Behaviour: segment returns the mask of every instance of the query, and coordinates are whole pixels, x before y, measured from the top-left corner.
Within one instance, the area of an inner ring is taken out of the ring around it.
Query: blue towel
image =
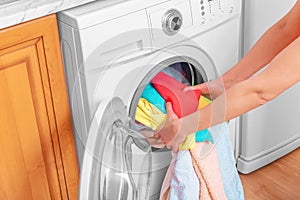
[[[213,135],[217,135],[217,137],[215,137],[215,140],[219,164],[225,192],[228,199],[229,200],[244,200],[244,194],[242,184],[235,165],[235,161],[231,144],[228,133],[228,128],[226,123],[223,123],[223,124],[212,127],[210,130]]]
[[[208,129],[204,129],[206,130],[203,130],[196,132],[195,137],[196,142],[202,142],[207,140],[211,142],[213,145],[214,143],[214,142],[211,134]]]
[[[166,112],[165,101],[153,86],[149,83],[150,84],[147,84],[141,96],[143,98],[147,99],[151,104],[156,106],[162,113],[166,114]]]
[[[210,131],[214,137],[215,145],[213,148],[216,148],[219,164],[221,174],[223,182],[224,189],[228,200],[244,200],[244,194],[242,185],[236,168],[232,149],[230,140],[228,134],[228,128],[226,123],[212,127]],[[173,200],[180,200],[178,199],[190,200],[199,199],[199,192],[200,184],[198,180],[197,176],[193,168],[191,157],[189,151],[184,150],[178,152],[172,175],[170,186],[170,199]]]
[[[178,152],[176,159],[173,159],[175,163],[173,168],[171,181],[170,186],[170,199],[173,200],[194,200],[199,199],[199,194],[200,184],[196,174],[193,167],[192,160],[190,153],[188,150],[182,150]]]

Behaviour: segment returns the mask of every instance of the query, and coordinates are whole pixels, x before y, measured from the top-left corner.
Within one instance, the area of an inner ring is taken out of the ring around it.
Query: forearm
[[[290,12],[270,28],[256,43],[251,49],[243,58],[243,59],[221,77],[225,84],[225,88],[229,88],[233,85],[250,77],[259,70],[270,62],[280,52],[299,36],[299,20],[300,16],[299,12],[300,10],[298,1]]]
[[[248,111],[257,107],[263,103],[259,98],[255,89],[254,85],[250,86],[247,80],[235,85],[229,89],[213,101],[213,103],[200,110],[189,115],[181,119],[181,126],[180,133],[187,135],[196,131],[205,129],[229,120],[238,116]]]
[[[215,125],[226,121],[241,115],[271,100],[296,83],[300,80],[300,58],[299,54],[300,50],[300,36],[297,39],[272,60],[268,67],[261,73],[256,76],[241,82],[233,86],[217,98],[209,105],[202,109],[181,119],[181,125],[180,132],[185,135],[187,135],[198,130],[202,130]]]

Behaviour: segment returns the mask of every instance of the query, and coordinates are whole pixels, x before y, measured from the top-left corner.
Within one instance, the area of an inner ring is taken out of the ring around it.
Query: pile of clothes
[[[191,133],[179,147],[179,152],[173,155],[171,162],[165,177],[163,185],[161,190],[160,199],[182,200],[193,200],[197,199],[202,200],[227,200],[240,200],[244,199],[243,189],[237,171],[235,167],[235,163],[228,133],[228,128],[226,123],[208,129],[199,131],[195,133]],[[145,88],[139,101],[136,113],[136,122],[141,125],[155,131],[162,124],[166,117],[166,113],[165,102],[171,102],[175,114],[180,118],[188,115],[194,112],[198,109],[201,109],[210,103],[210,100],[201,95],[199,91],[195,91],[183,92],[184,84],[174,76],[160,71]]]

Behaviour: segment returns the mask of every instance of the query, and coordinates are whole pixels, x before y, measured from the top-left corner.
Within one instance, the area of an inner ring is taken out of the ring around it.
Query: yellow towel
[[[136,120],[144,125],[149,127],[155,131],[162,124],[166,117],[166,114],[162,113],[158,108],[143,98],[139,98],[138,106],[136,112]],[[187,137],[183,143],[179,145],[179,150],[186,150],[194,148],[195,144],[195,134],[192,134]]]
[[[164,114],[155,106],[149,102],[145,99],[144,98],[140,98],[138,103],[138,107],[137,107],[135,119],[139,122],[146,126],[150,127],[154,131],[162,124],[166,117],[166,114]]]
[[[144,125],[149,127],[153,130],[155,131],[162,124],[166,117],[166,114],[162,113],[156,106],[152,104],[144,98],[140,98],[138,104],[138,106],[136,112],[136,120]],[[195,146],[195,133],[193,133],[188,136],[183,143],[179,145],[179,150],[186,150],[193,149]],[[199,102],[198,109],[200,109],[204,107],[210,103],[210,100],[202,96],[200,96]]]
[[[210,102],[212,101],[207,98],[203,96],[200,96],[198,107],[198,111],[199,110],[203,108],[209,104],[212,103]]]

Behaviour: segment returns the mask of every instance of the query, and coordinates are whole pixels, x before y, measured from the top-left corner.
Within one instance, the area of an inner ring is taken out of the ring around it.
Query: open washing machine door
[[[138,133],[129,128],[130,121],[126,113],[126,109],[124,104],[120,98],[115,97],[101,102],[92,121],[85,149],[81,174],[80,181],[79,195],[82,200],[92,199],[111,200],[130,200],[149,199],[149,195],[151,172],[151,145]]]

